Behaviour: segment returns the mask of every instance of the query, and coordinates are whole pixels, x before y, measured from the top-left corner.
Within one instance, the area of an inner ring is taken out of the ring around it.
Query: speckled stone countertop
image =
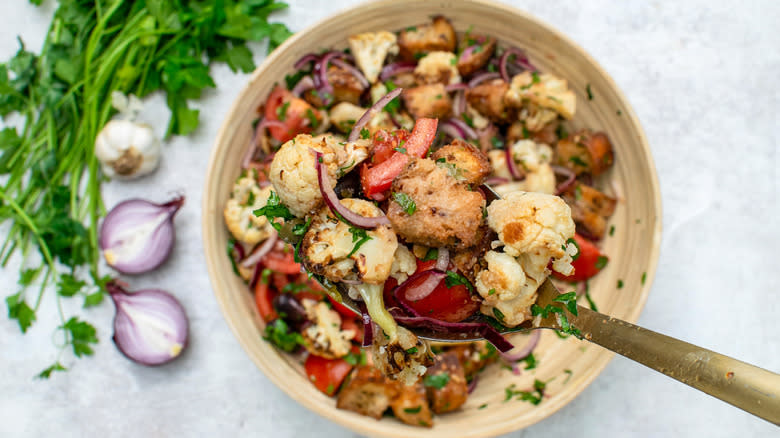
[[[777,258],[780,239],[778,220],[780,110],[778,76],[780,69],[780,3],[772,1],[691,0],[684,2],[598,0],[509,1],[553,25],[584,47],[610,73],[633,105],[648,135],[661,181],[664,233],[658,273],[639,324],[780,373],[780,300],[776,299],[780,275]],[[32,377],[55,358],[51,334],[57,323],[55,305],[45,301],[34,328],[25,336],[3,315],[0,319],[0,437],[272,436],[351,436],[355,434],[302,408],[264,377],[242,350],[225,323],[214,299],[205,267],[200,234],[200,203],[207,158],[223,116],[247,79],[221,66],[212,69],[218,87],[197,103],[203,122],[194,137],[175,139],[165,146],[161,168],[152,176],[136,182],[105,184],[104,195],[107,206],[134,195],[161,198],[176,192],[186,193],[187,203],[177,217],[177,246],[172,259],[159,271],[133,280],[134,287],[158,286],[174,292],[190,312],[192,342],[184,357],[172,366],[154,369],[136,366],[118,354],[110,340],[112,305],[89,311],[89,319],[97,324],[102,339],[92,358],[69,363],[73,369],[44,383]],[[511,437],[566,435],[640,437],[697,436],[707,437],[778,436],[776,427],[621,357],[616,357],[597,380],[559,413]],[[0,5],[0,59],[15,53],[17,34],[35,51],[40,47],[54,6],[50,0],[39,10],[24,1],[4,0]],[[278,17],[297,31],[332,13],[359,2],[350,0],[292,1],[290,9]],[[161,134],[168,115],[162,97],[155,96],[143,116]],[[4,296],[15,292],[15,267],[0,273]]]

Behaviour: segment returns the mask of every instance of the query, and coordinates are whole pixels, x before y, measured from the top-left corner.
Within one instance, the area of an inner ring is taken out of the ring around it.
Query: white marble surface
[[[777,249],[780,245],[778,194],[778,138],[780,133],[778,75],[780,68],[780,4],[771,0],[659,2],[523,0],[510,2],[555,25],[589,51],[614,78],[637,110],[652,147],[661,182],[665,230],[658,273],[640,324],[780,372],[780,340]],[[44,382],[31,378],[55,358],[50,334],[58,322],[53,304],[46,299],[35,325],[26,336],[19,335],[17,325],[0,316],[0,437],[84,436],[302,436],[313,431],[322,436],[354,436],[350,431],[327,421],[297,405],[257,370],[237,343],[220,314],[206,274],[200,234],[201,189],[208,155],[224,113],[247,78],[220,67],[212,69],[219,90],[208,92],[197,105],[202,111],[202,125],[192,138],[178,138],[166,145],[162,168],[151,177],[134,183],[106,183],[104,195],[108,206],[133,195],[163,199],[172,192],[185,192],[188,202],[177,218],[177,246],[172,260],[157,272],[133,280],[134,287],[159,286],[176,293],[190,313],[192,342],[184,357],[173,365],[157,369],[137,367],[118,354],[110,340],[111,304],[86,313],[98,325],[101,341],[93,358],[65,362],[73,369]],[[618,356],[584,393],[554,416],[511,437],[560,436],[571,431],[586,436],[658,437],[663,436],[778,436],[776,427]],[[16,50],[15,37],[19,33],[32,48],[39,48],[52,10],[52,0],[39,10],[20,0],[0,2],[0,58],[5,59]],[[280,17],[296,31],[331,13],[359,2],[348,0],[294,2]],[[144,115],[162,133],[167,111],[158,97]],[[15,292],[14,269],[0,274],[3,296]]]

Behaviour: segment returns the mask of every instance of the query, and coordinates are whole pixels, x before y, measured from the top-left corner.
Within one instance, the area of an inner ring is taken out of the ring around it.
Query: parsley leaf
[[[286,322],[282,319],[277,319],[266,326],[263,338],[282,350],[286,352],[293,352],[299,345],[303,345],[304,340],[301,334],[295,331],[291,331]]]
[[[360,228],[354,227],[350,227],[349,231],[352,235],[352,241],[355,245],[351,251],[347,256],[348,257],[352,256],[363,244],[372,239],[372,237],[368,235],[366,230]]]
[[[598,257],[595,263],[595,267],[600,270],[604,268],[607,264],[608,263],[608,259],[607,257],[602,255],[603,256],[598,256]]]
[[[586,91],[588,99],[589,100],[593,100],[593,93],[592,95],[591,85],[588,83],[586,86]]]
[[[30,308],[21,296],[21,292],[16,294],[8,296],[6,299],[6,304],[8,308],[8,317],[11,319],[16,319],[22,332],[25,333],[36,319],[36,315],[34,310]]]
[[[422,260],[424,261],[437,260],[438,258],[438,249],[436,248],[429,248],[426,253]]]
[[[95,327],[85,321],[81,321],[76,317],[71,317],[66,323],[59,327],[65,331],[69,343],[72,347],[74,354],[78,357],[85,355],[93,355],[93,350],[89,344],[96,344],[98,340]]]
[[[400,192],[393,192],[392,195],[394,201],[405,211],[407,215],[413,215],[416,210],[416,204],[414,200],[408,195],[404,193]]]
[[[265,216],[271,224],[277,231],[281,230],[281,225],[274,220],[280,218],[284,220],[289,220],[294,218],[288,207],[284,205],[278,195],[275,191],[271,191],[267,202],[265,206],[254,211],[255,216]]]
[[[469,291],[473,291],[473,287],[467,278],[459,273],[451,271],[446,271],[445,283],[447,288],[451,288],[456,285],[463,285],[467,287]]]
[[[287,112],[289,108],[290,104],[290,100],[283,103],[283,104],[276,108],[276,114],[279,121],[285,121],[287,117]]]
[[[436,389],[441,389],[445,387],[450,380],[450,375],[444,371],[443,373],[432,375],[426,375],[423,380],[424,386],[428,387],[432,387]]]
[[[366,128],[362,128],[360,132],[360,138],[363,139],[369,139],[370,137],[370,131]]]

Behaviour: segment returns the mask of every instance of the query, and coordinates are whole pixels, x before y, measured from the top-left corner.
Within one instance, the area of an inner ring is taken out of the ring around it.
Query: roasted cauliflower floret
[[[477,274],[475,287],[485,301],[489,303],[499,301],[504,301],[512,299],[519,295],[534,292],[535,288],[529,290],[525,273],[517,260],[513,257],[502,252],[492,251],[488,251],[483,258],[489,267]]]
[[[523,254],[537,255],[541,254],[553,258],[560,258],[564,256],[567,239],[574,237],[575,227],[569,206],[559,197],[540,193],[522,192],[511,192],[502,199],[494,201],[487,207],[488,213],[488,224],[498,235],[499,239],[504,245],[504,252],[512,256],[517,257]]]
[[[308,271],[324,276],[330,280],[336,282],[346,279],[353,280],[357,279],[366,283],[381,284],[389,277],[398,245],[395,233],[389,225],[382,225],[370,230],[359,230],[346,223],[339,220],[328,207],[323,207],[313,218],[312,222],[301,243],[302,261]],[[385,214],[372,203],[361,199],[342,199],[341,202],[344,206],[362,216],[369,217],[376,217]]]
[[[312,353],[326,358],[333,359],[345,356],[350,352],[352,339],[357,335],[353,330],[341,330],[341,318],[338,313],[330,308],[326,302],[304,299],[302,303],[308,318],[312,323],[302,331],[305,347]]]
[[[231,197],[227,202],[224,211],[224,216],[227,227],[235,239],[249,245],[254,245],[268,238],[274,231],[266,217],[253,215],[254,210],[264,207],[270,195],[271,187],[260,188],[255,179],[250,174],[240,177],[234,184]]]
[[[456,55],[451,52],[436,51],[428,54],[419,60],[414,72],[418,82],[426,84],[439,83],[447,85],[456,84],[462,81],[458,70],[456,66]]]
[[[281,200],[295,216],[302,217],[308,213],[317,210],[323,202],[318,183],[315,159],[312,149],[323,153],[323,159],[328,171],[328,177],[330,184],[334,185],[339,174],[344,174],[366,159],[370,145],[369,140],[359,140],[355,142],[343,142],[331,135],[323,135],[315,137],[305,134],[301,134],[282,145],[275,155],[269,170],[269,178],[276,192]]]
[[[388,54],[398,54],[397,38],[393,33],[385,31],[378,32],[368,32],[350,36],[348,40],[351,51],[355,58],[357,64],[364,74],[368,81],[372,83],[376,82],[385,60]]]
[[[555,194],[556,182],[554,173],[549,163],[552,157],[552,150],[549,146],[525,139],[517,142],[510,146],[513,158],[518,169],[526,177],[522,180],[498,186],[496,190],[501,195],[518,190],[549,194]],[[495,176],[511,178],[507,165],[505,152],[500,150],[490,150],[488,154]]]
[[[426,371],[428,366],[433,365],[434,357],[427,343],[420,340],[411,331],[399,326],[395,338],[379,333],[375,334],[372,346],[372,352],[376,367],[381,370],[384,375],[402,382],[408,385],[413,385]]]
[[[390,276],[396,279],[400,285],[403,282],[417,270],[417,266],[416,257],[412,253],[405,245],[399,244],[394,255]]]
[[[528,104],[535,104],[541,109],[546,109],[555,111],[566,119],[571,119],[575,113],[576,105],[576,95],[568,88],[567,81],[548,73],[540,73],[525,71],[513,77],[509,89],[505,95],[505,100],[508,104],[518,107]],[[534,121],[540,129],[550,120],[544,121],[551,116],[542,114],[530,116],[540,118]],[[532,129],[529,125],[527,129],[536,130]]]
[[[434,84],[422,85],[417,87],[404,89],[402,97],[405,106],[409,112],[415,119],[422,118],[443,118],[450,114],[453,104],[451,97],[447,92],[443,84],[438,83]]]
[[[368,109],[358,106],[348,102],[342,102],[333,106],[329,112],[330,122],[342,132],[349,133],[354,125],[364,114]],[[380,129],[391,130],[395,128],[392,120],[387,112],[382,111],[375,114],[367,124],[366,127],[372,135]]]
[[[433,17],[432,23],[409,27],[400,32],[398,43],[400,50],[400,55],[404,60],[413,61],[418,59],[425,54],[435,51],[445,51],[454,52],[457,42],[457,37],[453,27],[447,18],[440,16]]]
[[[459,139],[455,139],[451,144],[442,147],[432,154],[431,158],[437,162],[442,162],[455,166],[456,170],[456,178],[475,187],[479,186],[489,174],[491,170],[490,163],[486,155],[470,143],[465,142]]]

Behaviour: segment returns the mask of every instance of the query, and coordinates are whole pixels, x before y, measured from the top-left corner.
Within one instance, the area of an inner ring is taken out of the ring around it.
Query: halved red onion
[[[398,88],[391,91],[381,98],[365,112],[355,124],[352,129],[348,137],[348,142],[353,142],[357,140],[363,127],[391,101],[400,95],[403,90],[402,88]]]
[[[450,333],[456,333],[471,337],[481,337],[491,343],[501,352],[505,352],[512,349],[513,345],[509,342],[495,329],[485,322],[464,322],[452,323],[427,317],[419,316],[406,316],[396,312],[391,311],[393,318],[401,325],[409,327],[424,327],[435,332]]]
[[[505,148],[505,158],[507,163],[507,167],[514,181],[515,180],[524,180],[524,175],[519,170],[514,160],[512,152],[512,145],[507,144]]]
[[[472,88],[484,82],[495,79],[501,78],[501,75],[495,72],[488,72],[486,73],[480,74],[471,79],[468,83],[468,88]]]
[[[167,292],[159,289],[151,289],[129,292],[114,280],[106,284],[106,288],[116,307],[113,341],[122,354],[131,360],[140,364],[152,366],[159,365],[169,362],[180,356],[188,342],[188,320],[184,309],[177,299]]]
[[[505,360],[509,362],[515,362],[524,359],[533,352],[534,349],[537,345],[541,336],[541,330],[533,330],[530,335],[528,341],[525,346],[516,352],[512,353],[508,352],[502,352],[501,357]]]
[[[370,84],[361,71],[352,65],[339,59],[335,58],[331,60],[333,64],[347,71],[355,77],[361,84],[365,88],[370,87]]]
[[[446,271],[449,265],[449,259],[450,261],[449,252],[446,247],[441,247],[437,249],[438,254],[437,259],[435,266],[435,269],[442,272]]]
[[[386,80],[399,74],[413,72],[416,67],[416,62],[398,62],[389,64],[383,67],[378,78],[382,81],[386,81]]]
[[[312,150],[315,156],[315,164],[317,172],[319,189],[327,205],[334,214],[339,215],[350,224],[356,227],[366,229],[372,229],[382,225],[390,225],[389,219],[384,215],[373,217],[364,217],[352,211],[342,204],[336,194],[327,177],[327,169],[325,165],[322,161],[322,153],[318,151]]]
[[[452,84],[445,86],[445,91],[450,92],[468,89],[467,84],[463,83],[455,83],[457,84]]]
[[[410,301],[418,301],[423,299],[430,295],[434,290],[446,276],[444,272],[433,270],[424,270],[416,273],[409,277],[405,282],[398,286],[395,292],[400,299],[397,301],[406,307],[403,302],[403,298]],[[422,282],[417,284],[422,277]],[[416,287],[411,285],[416,283]]]
[[[253,266],[258,263],[261,259],[273,249],[277,239],[278,235],[275,230],[264,242],[257,246],[257,247],[248,257],[241,261],[241,266],[245,268],[249,268]]]
[[[576,180],[576,173],[569,169],[563,166],[553,165],[552,168],[555,175],[567,178],[557,186],[555,194],[558,195],[565,192],[575,184]]]
[[[293,89],[292,88],[291,93],[297,97],[299,97],[306,91],[315,87],[314,81],[310,75],[307,75],[300,79]]]
[[[505,50],[499,61],[499,69],[501,76],[505,81],[510,82],[511,80],[508,69],[508,64],[510,56],[514,55],[516,57],[514,61],[520,67],[525,70],[536,71],[536,69],[529,61],[526,54],[521,49],[510,47]]]
[[[99,244],[107,263],[117,271],[127,274],[137,274],[147,272],[158,267],[170,256],[175,240],[175,230],[172,219],[184,202],[184,197],[180,196],[164,204],[157,204],[141,199],[133,199],[121,202],[107,214],[100,228]]]

